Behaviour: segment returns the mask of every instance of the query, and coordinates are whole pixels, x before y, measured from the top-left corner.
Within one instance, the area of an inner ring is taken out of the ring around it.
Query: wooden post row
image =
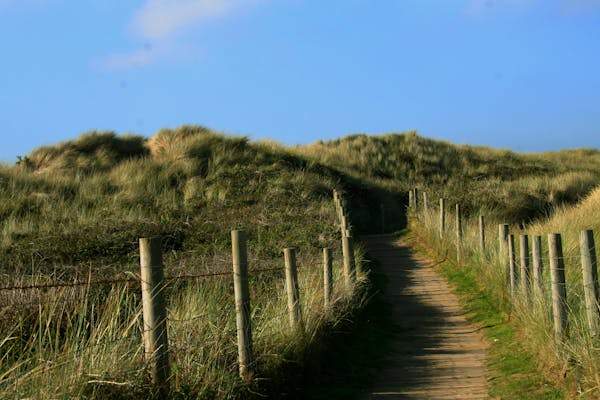
[[[598,306],[599,302],[599,289],[596,252],[595,247],[594,235],[592,230],[581,231],[580,240],[580,245],[583,279],[584,291],[586,306],[586,311],[590,332],[596,337],[600,332],[600,318]]]
[[[168,394],[170,387],[170,369],[167,326],[167,313],[164,295],[165,284],[162,257],[162,242],[160,238],[141,238],[139,242],[140,248],[140,259],[143,318],[143,337],[146,362],[149,363],[152,381],[163,398]]]
[[[478,225],[479,229],[479,246],[482,253],[486,252],[485,251],[486,240],[485,235],[485,222],[484,217],[483,215],[479,215]]]
[[[231,232],[232,246],[232,257],[235,300],[238,351],[239,371],[240,376],[245,382],[249,382],[253,379],[254,373],[254,367],[252,337],[250,301],[248,279],[248,268],[247,257],[246,234],[242,231],[235,230]]]
[[[504,261],[505,260],[507,260],[507,255],[509,236],[509,225],[507,224],[500,224],[499,227],[499,249],[500,259]]]
[[[330,307],[332,299],[333,285],[332,260],[330,248],[323,248],[323,272],[324,294],[324,306],[326,309]]]
[[[567,308],[567,295],[565,277],[565,266],[563,257],[562,240],[560,233],[548,234],[549,259],[551,282],[552,300],[552,304],[554,327],[555,339],[560,342],[566,337],[568,325]]]
[[[508,239],[508,274],[510,286],[510,290],[511,296],[514,299],[518,285],[518,271],[516,267],[515,239],[513,234],[509,234]]]
[[[415,212],[419,211],[418,210],[419,204],[419,199],[418,201],[419,195],[418,197],[419,192],[418,188],[414,188],[413,191],[413,207]]]
[[[542,237],[538,235],[533,237],[532,244],[533,284],[534,291],[540,300],[544,292],[543,275],[542,250]]]
[[[462,244],[463,237],[462,218],[461,209],[460,204],[456,204],[456,209],[455,213],[456,223],[455,222],[456,230],[456,242],[457,260],[459,261],[461,260]]]
[[[439,210],[440,214],[439,217],[439,224],[440,236],[442,237],[444,236],[445,228],[446,215],[445,206],[445,199],[441,198],[440,197],[439,204]]]
[[[286,248],[284,251],[285,266],[286,288],[288,304],[288,309],[290,325],[293,331],[302,329],[302,325],[303,327],[300,299],[297,273],[296,254],[295,249],[291,248]]]
[[[526,299],[529,294],[530,288],[530,266],[529,245],[528,236],[525,234],[520,234],[520,281],[521,293]]]
[[[350,290],[355,279],[356,279],[353,246],[351,233],[348,229],[344,232],[342,232],[342,245],[343,261],[345,284],[347,289]]]

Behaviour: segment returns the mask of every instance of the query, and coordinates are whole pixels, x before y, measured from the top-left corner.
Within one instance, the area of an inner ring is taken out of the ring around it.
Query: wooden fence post
[[[533,237],[532,244],[532,251],[533,271],[534,289],[537,296],[541,299],[544,291],[543,278],[542,248],[542,237],[538,235]]]
[[[600,318],[598,305],[599,303],[599,287],[597,267],[597,260],[595,246],[594,234],[592,230],[581,231],[580,240],[580,245],[584,290],[587,316],[589,328],[592,335],[597,336],[600,332]]]
[[[143,336],[146,362],[149,362],[152,381],[162,396],[166,396],[170,389],[170,369],[167,326],[167,313],[164,295],[165,284],[162,257],[162,242],[160,238],[139,238],[140,251],[141,282],[143,314]]]
[[[426,215],[428,212],[428,197],[427,192],[423,192],[423,210]]]
[[[567,311],[567,298],[565,276],[565,266],[563,257],[562,240],[560,233],[548,234],[549,257],[552,293],[552,303],[554,326],[555,337],[557,341],[561,341],[566,337],[567,333],[568,320]]]
[[[509,235],[509,225],[507,224],[500,224],[499,227],[499,251],[501,260],[506,260],[507,258],[508,241]]]
[[[531,274],[530,267],[529,244],[528,235],[524,234],[520,234],[520,284],[522,293],[525,298],[529,295],[530,289],[530,276]]]
[[[296,253],[294,248],[286,248],[284,251],[285,269],[286,281],[286,288],[288,304],[288,309],[290,324],[291,328],[295,331],[302,328],[302,318],[298,280],[297,274]]]
[[[509,271],[508,275],[509,277],[511,297],[512,297],[514,301],[514,298],[516,294],[516,290],[518,285],[518,271],[516,267],[515,241],[514,234],[509,234],[508,239],[508,247],[509,267]]]
[[[461,258],[462,246],[463,235],[462,220],[462,216],[460,204],[456,204],[455,210],[456,226],[456,245],[457,255],[457,259],[459,262]]]
[[[482,253],[486,252],[485,251],[485,245],[486,241],[485,234],[485,222],[484,217],[483,215],[479,215],[479,219],[478,223],[479,229],[479,246]]]
[[[253,380],[254,372],[254,368],[250,305],[247,256],[246,235],[243,231],[234,230],[231,232],[232,246],[232,257],[235,300],[238,351],[239,369],[240,377],[247,383]]]
[[[414,208],[414,194],[413,189],[410,189],[409,192],[409,203],[408,208],[411,210],[415,209]]]
[[[419,191],[418,188],[414,188],[413,190],[414,194],[413,197],[414,207],[414,211],[415,213],[418,212],[419,204],[419,199],[418,201],[419,196],[418,195]]]
[[[333,286],[333,280],[332,263],[331,250],[328,248],[323,248],[323,272],[324,294],[324,306],[327,310],[330,306],[332,298]]]
[[[441,198],[440,197],[439,204],[439,209],[440,213],[439,218],[439,223],[440,237],[443,237],[445,232],[446,211],[445,210],[445,199]]]
[[[353,250],[352,241],[350,235],[350,230],[342,231],[342,246],[343,260],[345,283],[346,287],[349,291],[352,287],[352,285],[355,278],[354,264],[353,257],[354,257]]]

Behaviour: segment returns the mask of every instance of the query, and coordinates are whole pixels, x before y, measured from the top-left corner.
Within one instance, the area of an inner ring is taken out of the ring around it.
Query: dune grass
[[[402,134],[388,134],[375,137],[361,134],[326,142],[320,142],[297,148],[297,152],[322,163],[339,169],[350,175],[399,193],[405,193],[414,187],[425,187],[453,202],[460,202],[465,210],[474,212],[483,207],[498,218],[513,221],[528,221],[549,215],[556,206],[575,203],[587,195],[600,181],[600,151],[585,149],[546,153],[526,154],[488,148],[453,144],[422,137],[413,132]]]
[[[52,289],[39,294],[39,301],[28,307],[5,295],[2,304],[21,308],[11,315],[4,313],[0,333],[0,352],[2,359],[0,370],[0,398],[147,398],[152,391],[143,359],[141,312],[138,284],[114,284],[108,287],[92,287]],[[300,287],[305,331],[293,331],[289,325],[282,273],[251,274],[252,320],[255,352],[259,378],[250,386],[244,385],[238,377],[235,316],[231,276],[193,281],[173,281],[168,289],[168,326],[172,368],[172,389],[174,398],[212,398],[253,397],[277,388],[285,379],[285,369],[302,361],[305,353],[320,337],[324,329],[334,326],[362,301],[348,292],[342,283],[339,264],[335,265],[334,305],[324,310],[320,259],[311,255],[300,258]]]
[[[203,127],[187,126],[162,130],[149,139],[138,136],[119,136],[112,132],[91,132],[71,141],[35,150],[14,165],[0,165],[0,272],[4,286],[134,277],[138,271],[137,238],[157,235],[163,237],[167,275],[230,271],[229,230],[242,229],[249,233],[250,268],[259,269],[282,266],[281,249],[296,246],[301,258],[301,290],[307,325],[306,335],[291,334],[287,327],[281,276],[254,276],[251,281],[256,348],[261,367],[260,378],[249,387],[237,379],[231,281],[225,277],[208,281],[179,282],[169,289],[170,332],[173,345],[175,398],[242,398],[269,394],[277,397],[293,371],[298,372],[326,329],[336,326],[364,302],[362,297],[350,299],[337,284],[338,306],[326,311],[322,309],[320,248],[333,247],[339,272],[339,226],[330,196],[333,188],[345,193],[356,232],[369,233],[398,230],[404,226],[405,189],[424,184],[453,201],[463,201],[468,212],[484,207],[491,216],[514,221],[537,219],[566,204],[575,203],[600,182],[600,152],[589,150],[527,155],[501,150],[456,145],[424,138],[412,133],[374,137],[360,135],[304,146],[287,147],[273,142],[250,142],[247,138],[222,135]],[[88,288],[68,288],[31,291],[0,291],[0,398],[144,398],[150,388],[140,351],[139,288],[125,284]],[[501,277],[488,276],[490,288],[501,294]],[[549,357],[548,364],[560,369],[562,359]],[[587,371],[592,365],[588,362],[578,370]]]
[[[597,211],[600,200],[600,190],[595,190],[580,205],[558,208],[551,218],[526,225],[522,229],[516,224],[511,224],[511,233],[516,235],[517,268],[519,268],[519,234],[543,235],[542,245],[543,281],[544,287],[543,294],[526,296],[520,288],[513,298],[509,294],[506,255],[499,253],[498,224],[502,220],[489,220],[486,228],[487,246],[484,252],[479,247],[477,217],[467,218],[464,225],[465,238],[462,247],[460,264],[472,274],[478,283],[501,311],[506,314],[518,333],[519,346],[534,355],[535,365],[545,374],[547,379],[566,392],[570,398],[597,398],[600,394],[600,355],[598,338],[591,335],[586,319],[580,256],[579,251],[579,234],[581,230],[593,228],[599,233],[600,223]],[[564,258],[566,271],[569,329],[568,337],[563,341],[555,340],[553,330],[547,237],[551,233],[561,233],[563,238]],[[439,255],[447,255],[452,259],[456,259],[456,240],[454,224],[450,222],[444,236],[440,238],[437,209],[418,214],[411,225],[413,231],[418,235]],[[454,221],[450,214],[447,221]]]
[[[246,138],[227,137],[196,126],[158,132],[151,140],[95,132],[56,146],[38,149],[15,166],[5,166],[0,169],[0,213],[3,223],[0,238],[1,287],[135,277],[138,272],[137,238],[158,235],[164,240],[166,275],[173,276],[231,271],[229,231],[238,227],[249,234],[249,262],[252,270],[283,267],[282,248],[296,246],[299,256],[301,297],[306,330],[303,334],[289,329],[282,274],[253,276],[251,280],[252,318],[259,377],[248,387],[238,379],[232,280],[230,276],[194,281],[174,281],[168,290],[169,328],[173,367],[174,398],[252,398],[282,389],[289,369],[298,367],[326,329],[334,327],[363,302],[359,291],[347,292],[340,283],[339,225],[331,196],[334,188],[342,190],[353,185],[334,171],[302,159],[277,146],[249,143]],[[139,284],[124,284],[11,291],[0,290],[0,398],[146,398],[151,388],[142,358]],[[327,311],[322,306],[322,247],[334,249],[336,305]],[[360,246],[355,251],[360,266]]]

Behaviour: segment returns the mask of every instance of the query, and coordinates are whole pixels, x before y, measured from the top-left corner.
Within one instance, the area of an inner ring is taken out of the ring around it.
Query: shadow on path
[[[365,400],[428,399],[486,399],[487,395],[484,342],[476,327],[469,323],[464,315],[457,298],[451,291],[445,280],[434,271],[431,260],[418,259],[410,248],[397,239],[397,235],[362,236],[369,257],[375,264],[371,270],[372,286],[371,291],[372,301],[353,318],[352,323],[339,328],[324,345],[323,354],[308,366],[307,379],[298,398],[317,400],[356,399]]]
[[[452,293],[445,280],[435,272],[429,260],[418,259],[409,248],[390,235],[364,237],[369,255],[380,262],[380,272],[387,276],[388,284],[382,299],[388,304],[392,322],[391,328],[390,349],[382,360],[378,375],[367,399],[487,399],[485,360],[485,343],[475,327],[468,322],[456,296]]]

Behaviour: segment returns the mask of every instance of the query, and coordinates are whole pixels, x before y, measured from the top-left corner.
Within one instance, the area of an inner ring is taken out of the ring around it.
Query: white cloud
[[[197,25],[208,20],[224,16],[250,3],[253,0],[147,0],[136,13],[132,23],[133,30],[138,35],[146,39],[162,39],[170,37],[186,29]]]
[[[138,68],[151,64],[168,56],[173,56],[174,50],[184,47],[190,48],[177,42],[184,31],[198,26],[205,22],[218,18],[222,18],[250,5],[255,4],[263,0],[145,0],[141,7],[136,11],[130,24],[130,28],[134,36],[149,44],[129,52],[112,54],[94,64],[109,70]]]

